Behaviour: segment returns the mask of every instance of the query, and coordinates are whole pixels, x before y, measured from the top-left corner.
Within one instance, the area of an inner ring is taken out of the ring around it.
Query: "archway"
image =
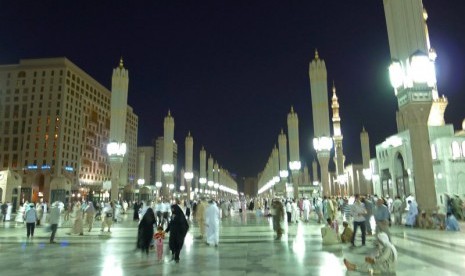
[[[40,202],[40,200],[43,196],[45,183],[44,184],[45,178],[43,174],[38,174],[35,178],[35,180],[32,187],[32,202],[36,202],[34,203]]]
[[[394,161],[394,172],[396,184],[397,194],[399,197],[404,198],[410,194],[410,191],[408,179],[408,174],[406,170],[405,171],[404,159],[401,153],[399,152],[398,152]],[[394,195],[390,194],[392,195],[390,196],[396,196]]]

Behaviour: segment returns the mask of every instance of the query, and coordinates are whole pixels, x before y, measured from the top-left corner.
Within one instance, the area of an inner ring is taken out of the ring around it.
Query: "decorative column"
[[[129,76],[128,71],[124,67],[122,58],[121,57],[119,66],[113,70],[112,79],[111,107],[110,126],[110,135],[109,144],[107,144],[107,152],[109,156],[109,160],[111,169],[111,200],[119,200],[120,178],[121,170],[124,160],[126,152],[125,132],[126,128],[127,104],[128,88]]]
[[[161,195],[162,181],[162,160],[157,159],[155,162],[155,185],[157,189],[157,197],[160,197]]]
[[[217,162],[216,161],[214,165],[213,176],[213,180],[214,184],[213,186],[216,196],[216,198],[218,198],[218,194],[219,182],[219,166]]]
[[[370,166],[370,155],[369,136],[364,127],[363,126],[360,136],[361,145],[362,161],[364,180],[364,184],[361,189],[361,193],[368,194],[373,194],[372,176],[372,172]]]
[[[199,193],[205,193],[205,186],[207,182],[206,169],[206,152],[203,146],[200,152],[200,173],[199,182],[200,186],[199,189]]]
[[[309,73],[311,88],[312,109],[314,132],[313,146],[317,154],[318,161],[320,166],[320,173],[322,188],[322,195],[331,195],[332,193],[329,183],[329,179],[328,166],[330,157],[330,153],[333,143],[330,133],[329,118],[329,108],[327,86],[327,73],[324,60],[319,59],[318,51],[315,49],[315,57],[311,62],[309,66]]]
[[[190,200],[191,198],[191,184],[193,177],[193,139],[189,131],[188,135],[185,140],[185,170],[184,177],[186,181],[187,185],[187,199]],[[182,187],[181,190],[182,192]]]
[[[289,173],[288,172],[288,167],[287,146],[287,140],[286,135],[281,128],[281,132],[278,137],[278,141],[279,161],[279,172],[280,180],[279,191],[277,192],[285,193],[288,180]]]
[[[389,68],[390,79],[398,102],[397,123],[399,132],[408,130],[410,135],[410,144],[413,168],[412,172],[416,198],[420,210],[431,211],[436,210],[438,198],[435,185],[432,157],[430,145],[428,123],[437,124],[442,122],[441,112],[437,113],[432,110],[433,104],[439,100],[435,70],[435,60],[437,56],[435,50],[431,48],[426,20],[427,14],[421,0],[402,1],[398,0],[383,0],[392,63]]]
[[[165,117],[164,122],[163,159],[162,169],[164,176],[165,180],[165,184],[163,188],[163,195],[165,198],[169,197],[170,190],[174,190],[174,179],[173,175],[174,171],[174,162],[173,157],[174,153],[173,149],[174,141],[174,125],[175,127],[174,119],[171,115],[170,111],[168,111],[168,115]]]
[[[209,192],[210,193],[213,187],[214,183],[213,177],[214,161],[211,155],[210,155],[208,159],[208,163],[207,178],[207,184]]]
[[[293,190],[294,199],[297,199],[299,194],[298,187],[298,182],[299,174],[301,166],[299,150],[299,137],[298,122],[298,118],[297,113],[295,113],[292,106],[287,118],[288,129],[289,141],[289,148],[290,156],[289,167],[292,173]]]

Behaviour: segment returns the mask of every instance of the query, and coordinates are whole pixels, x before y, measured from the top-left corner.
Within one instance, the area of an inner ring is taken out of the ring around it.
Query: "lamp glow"
[[[287,170],[281,170],[279,173],[281,178],[285,178],[288,177],[289,174]]]
[[[163,164],[162,167],[162,172],[167,173],[172,173],[174,170],[174,165],[172,164]]]
[[[389,67],[389,73],[391,85],[395,88],[397,88],[403,85],[404,81],[404,73],[402,69],[402,67],[399,61],[393,61],[391,65]]]
[[[205,184],[207,181],[207,179],[205,178],[199,178],[199,183],[201,184]]]
[[[184,174],[184,178],[187,180],[192,180],[193,178],[193,173],[191,172],[185,172]]]
[[[155,185],[157,188],[161,188],[162,186],[162,182],[156,182]]]

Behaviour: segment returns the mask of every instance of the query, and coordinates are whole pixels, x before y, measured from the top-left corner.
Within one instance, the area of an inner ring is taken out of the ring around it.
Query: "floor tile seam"
[[[430,242],[422,240],[418,238],[413,237],[409,237],[405,238],[403,235],[397,234],[392,235],[399,238],[400,238],[405,241],[408,241],[413,242],[432,247],[436,249],[440,248],[446,250],[451,250],[457,253],[461,254],[465,254],[465,249],[461,249],[456,247],[448,247],[443,245],[443,241],[441,245],[441,243],[440,241],[434,242]],[[395,239],[394,242],[395,244]]]

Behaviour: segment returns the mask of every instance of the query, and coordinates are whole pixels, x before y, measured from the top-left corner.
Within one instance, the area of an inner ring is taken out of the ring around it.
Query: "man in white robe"
[[[414,227],[416,224],[416,218],[418,214],[418,206],[415,201],[408,201],[409,208],[408,213],[406,219],[406,226]]]
[[[219,229],[220,213],[219,209],[216,204],[212,199],[205,211],[205,224],[207,228],[206,235],[206,243],[209,245],[213,245],[218,246],[219,240]]]

